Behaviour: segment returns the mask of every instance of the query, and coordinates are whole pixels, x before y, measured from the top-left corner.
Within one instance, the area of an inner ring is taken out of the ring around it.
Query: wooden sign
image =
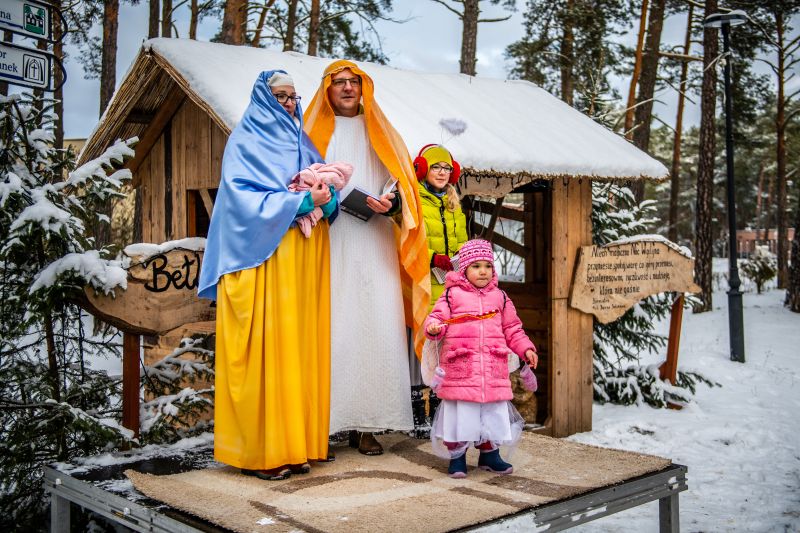
[[[612,322],[621,316],[630,308],[645,297],[663,292],[700,292],[700,287],[693,282],[694,260],[677,245],[666,240],[654,238],[604,246],[581,246],[570,298],[570,306],[593,315],[602,323]]]
[[[188,323],[216,320],[214,302],[197,297],[197,289],[200,265],[202,261],[203,250],[193,250],[174,248],[167,252],[143,257],[133,257],[128,272],[128,286],[126,290],[116,290],[114,297],[99,293],[87,286],[84,291],[88,299],[88,310],[103,320],[128,333],[158,335]]]

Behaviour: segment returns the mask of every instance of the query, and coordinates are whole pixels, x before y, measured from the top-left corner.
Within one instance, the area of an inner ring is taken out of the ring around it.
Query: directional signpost
[[[52,6],[31,0],[0,0],[0,27],[25,36],[52,41],[52,18],[51,14]]]
[[[53,71],[56,66],[64,73],[62,80],[66,79],[64,68],[58,58],[51,52],[8,42],[0,42],[0,80],[11,84],[51,92],[59,88],[54,86]],[[36,0],[0,0],[0,30],[5,29],[21,36],[53,43],[53,6]]]
[[[3,42],[0,46],[0,77],[15,85],[19,85],[36,89],[51,90],[52,55],[48,53],[34,49],[30,49]]]

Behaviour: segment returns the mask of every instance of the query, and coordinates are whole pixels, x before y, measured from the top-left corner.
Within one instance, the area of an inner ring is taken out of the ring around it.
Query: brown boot
[[[371,432],[363,432],[351,431],[349,435],[349,446],[353,448],[358,448],[359,452],[365,455],[372,456],[383,454],[383,448]]]

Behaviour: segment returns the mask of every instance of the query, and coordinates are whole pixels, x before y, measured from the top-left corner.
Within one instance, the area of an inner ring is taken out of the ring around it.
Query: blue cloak
[[[198,293],[201,298],[216,299],[216,286],[220,278],[225,274],[259,266],[271,256],[294,220],[306,193],[288,192],[288,185],[295,174],[311,164],[323,161],[319,153],[303,130],[302,123],[302,110],[298,102],[295,114],[300,120],[299,127],[272,95],[268,82],[275,70],[260,73],[253,89],[250,103],[239,123],[229,136],[223,155],[221,182],[216,197],[200,274]]]

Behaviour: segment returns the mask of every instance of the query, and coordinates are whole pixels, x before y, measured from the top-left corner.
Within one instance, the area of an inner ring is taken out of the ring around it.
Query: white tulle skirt
[[[471,446],[490,441],[494,448],[501,446],[506,447],[504,454],[510,457],[520,438],[525,424],[524,420],[510,401],[503,401],[487,403],[479,403],[466,401],[442,400],[434,416],[431,433],[431,440],[434,453],[442,458],[449,459],[460,456]]]

